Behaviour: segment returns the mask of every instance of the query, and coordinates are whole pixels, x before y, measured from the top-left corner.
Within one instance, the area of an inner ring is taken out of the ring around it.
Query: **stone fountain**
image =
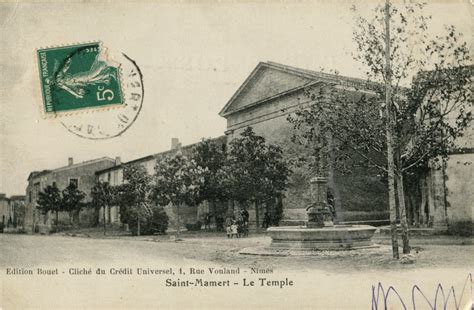
[[[314,202],[306,207],[307,219],[306,226],[291,226],[271,227],[267,231],[272,240],[269,249],[294,250],[342,250],[357,249],[369,247],[373,247],[372,238],[375,232],[376,228],[368,225],[334,225],[333,220],[333,214],[329,208],[326,201],[327,189],[327,179],[323,177],[316,177],[311,179],[311,195]]]

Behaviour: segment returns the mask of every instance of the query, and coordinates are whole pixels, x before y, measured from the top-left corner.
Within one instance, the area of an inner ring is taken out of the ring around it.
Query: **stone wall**
[[[467,153],[465,154],[451,154],[444,166],[438,162],[430,161],[430,169],[425,181],[427,186],[426,187],[427,204],[429,216],[428,222],[434,229],[439,231],[456,230],[461,226],[471,231],[474,226],[474,190],[472,186],[472,181],[474,173],[474,153]]]
[[[474,153],[468,154],[459,154],[451,155],[447,163],[445,172],[446,176],[445,184],[446,186],[446,191],[448,226],[462,225],[471,224],[471,230],[474,225],[474,188],[473,184],[474,176]]]

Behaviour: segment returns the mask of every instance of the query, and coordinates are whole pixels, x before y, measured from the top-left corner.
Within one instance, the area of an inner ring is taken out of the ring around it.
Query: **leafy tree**
[[[179,211],[180,207],[185,205],[192,206],[197,205],[200,200],[200,190],[203,186],[205,181],[203,168],[197,165],[195,161],[185,156],[179,150],[175,155],[165,157],[157,161],[155,168],[156,175],[151,197],[152,200],[159,205],[164,206],[171,204],[177,208],[177,236],[179,239],[180,233],[180,216]]]
[[[148,196],[150,189],[151,176],[147,172],[145,166],[138,164],[132,164],[124,166],[123,175],[124,183],[115,187],[116,195],[116,199],[120,208],[121,219],[132,228],[132,232],[136,232],[137,236],[141,234],[141,223],[146,222],[152,216],[153,212],[151,207],[148,202]]]
[[[315,152],[322,154],[329,152],[320,145],[331,145],[330,151],[335,153],[333,160],[337,163],[346,163],[353,153],[358,159],[350,166],[341,166],[350,170],[356,165],[376,168],[391,179],[387,161],[393,160],[397,189],[389,181],[389,193],[397,192],[402,226],[403,253],[409,253],[408,228],[404,194],[404,177],[409,177],[426,166],[431,159],[444,158],[456,147],[456,140],[462,136],[472,119],[472,95],[470,86],[471,68],[468,48],[462,37],[452,26],[447,27],[447,35],[429,38],[427,17],[423,15],[424,4],[408,3],[399,8],[387,2],[386,6],[377,6],[371,19],[357,16],[354,31],[354,39],[357,46],[354,58],[366,67],[369,80],[361,89],[356,88],[343,91],[330,85],[316,89],[308,89],[307,94],[314,103],[300,111],[291,120],[296,128],[301,130],[300,142],[315,146]],[[395,211],[391,207],[393,255],[398,259],[398,247],[393,215]],[[390,156],[387,152],[387,136],[393,134],[393,151]],[[392,194],[388,203],[395,206],[395,198]],[[390,38],[387,29],[393,34]]]
[[[283,158],[282,149],[277,146],[267,144],[264,138],[255,134],[251,127],[247,127],[241,134],[239,138],[234,139],[230,144],[230,149],[228,158],[229,182],[233,199],[243,203],[255,203],[256,213],[257,231],[259,228],[259,204],[273,200],[277,197],[282,195],[288,185],[288,177],[290,173],[287,163]]]
[[[195,162],[197,166],[202,168],[204,181],[199,191],[199,200],[202,201],[207,200],[214,216],[217,219],[216,201],[222,202],[227,201],[229,194],[229,189],[226,185],[227,176],[224,170],[227,164],[227,155],[225,149],[220,145],[209,140],[204,140],[193,148],[191,158]]]
[[[38,205],[37,207],[43,214],[47,214],[50,211],[55,212],[56,218],[55,223],[57,228],[58,224],[58,215],[61,210],[62,202],[61,194],[55,183],[52,185],[48,185],[44,190],[39,192],[39,196],[37,201]]]
[[[430,159],[440,157],[445,159],[456,146],[456,140],[464,134],[472,119],[472,102],[470,55],[467,44],[453,26],[447,26],[443,35],[430,37],[428,29],[428,21],[432,18],[423,14],[425,4],[409,3],[399,7],[390,4],[388,0],[386,5],[376,7],[373,21],[358,16],[354,33],[358,49],[354,57],[367,66],[372,81],[389,83],[392,93],[389,104],[385,108],[393,118],[394,152],[398,199],[400,206],[403,246],[403,253],[409,253],[408,233],[404,193],[403,178],[416,166],[426,166]],[[388,52],[390,66],[382,67]],[[378,95],[386,95],[388,89],[377,89]],[[388,28],[392,34],[388,43],[385,39],[389,35]]]
[[[114,200],[114,193],[113,189],[108,182],[104,182],[98,181],[91,190],[92,201],[91,201],[90,205],[94,208],[97,215],[100,213],[100,209],[104,210],[103,211],[103,215],[104,235],[106,234],[106,210],[110,208]],[[98,222],[98,217],[97,220]]]
[[[126,213],[129,218],[127,222],[129,224],[129,228],[133,235],[141,235],[148,234],[148,232],[145,232],[147,224],[150,222],[153,212],[152,206],[147,202],[139,202],[138,204],[128,208]]]
[[[85,197],[85,193],[79,190],[76,184],[71,183],[62,191],[61,210],[63,211],[67,211],[69,215],[70,222],[72,225],[72,221],[74,214],[78,217],[80,210],[86,205],[83,201]]]
[[[151,214],[149,218],[141,224],[141,234],[146,235],[151,235],[156,233],[160,234],[164,234],[168,227],[168,223],[169,219],[163,207],[159,206],[151,206]]]

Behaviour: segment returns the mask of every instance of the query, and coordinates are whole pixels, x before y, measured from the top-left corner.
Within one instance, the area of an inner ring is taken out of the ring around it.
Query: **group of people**
[[[225,231],[228,238],[238,238],[248,236],[249,230],[249,212],[245,209],[241,209],[238,214],[236,218],[234,215],[229,215],[224,219],[224,214],[215,215],[215,229],[220,232]],[[272,212],[265,212],[262,219],[261,224],[261,228],[266,229],[274,225],[278,225],[278,221],[273,216]],[[334,204],[335,199],[331,191],[328,189],[327,196],[327,207],[331,212],[334,220],[336,217],[336,212]],[[204,217],[204,225],[206,230],[211,230],[211,221],[212,217],[210,213],[206,213]]]
[[[221,217],[216,217],[216,230],[220,231],[224,230],[226,233],[228,238],[238,238],[248,236],[249,232],[249,213],[245,208],[239,211],[237,217],[233,215],[227,216],[225,220]],[[271,217],[266,211],[261,224],[264,229],[271,226]],[[211,214],[207,213],[204,217],[204,226],[206,230],[211,230]]]
[[[238,238],[246,236],[248,236],[248,225],[249,215],[248,211],[244,209],[240,211],[236,219],[234,216],[230,217],[230,216],[226,218],[226,224],[225,222],[226,229],[226,233],[228,238]]]

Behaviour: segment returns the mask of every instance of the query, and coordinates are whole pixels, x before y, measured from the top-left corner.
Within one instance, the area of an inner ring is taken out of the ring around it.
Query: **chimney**
[[[116,156],[115,159],[115,166],[119,166],[121,163],[121,157],[120,156]]]
[[[177,149],[181,147],[181,143],[180,143],[178,138],[172,138],[171,141],[171,150]]]
[[[68,166],[72,166],[73,164],[73,157],[69,157],[68,160]]]

